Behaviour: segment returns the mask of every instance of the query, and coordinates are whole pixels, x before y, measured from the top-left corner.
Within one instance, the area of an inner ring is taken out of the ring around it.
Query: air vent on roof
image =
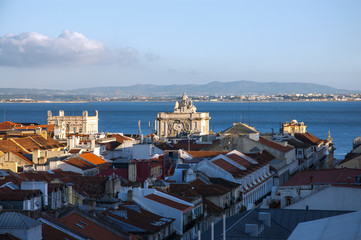
[[[258,236],[259,232],[258,225],[256,224],[245,224],[245,233],[248,234],[250,235],[248,236],[252,236],[254,237]]]
[[[361,185],[361,175],[357,175],[355,178],[355,184],[360,185]]]
[[[271,214],[268,212],[259,212],[258,219],[260,222],[261,220],[263,224],[269,227],[271,226]]]
[[[77,223],[75,223],[75,225],[83,229],[85,228],[85,227]]]

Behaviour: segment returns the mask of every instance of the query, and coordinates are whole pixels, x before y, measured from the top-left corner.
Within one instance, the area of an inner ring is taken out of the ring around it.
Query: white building
[[[95,116],[89,116],[87,111],[83,111],[82,116],[65,116],[63,110],[59,110],[59,116],[53,116],[50,110],[48,112],[48,116],[47,123],[55,126],[54,130],[54,134],[56,138],[62,139],[66,139],[66,134],[77,133],[88,133],[86,134],[98,133],[98,112],[99,111],[95,110]]]
[[[170,195],[156,190],[147,188],[147,183],[145,183],[145,188],[127,188],[123,187],[119,196],[122,201],[132,200],[138,204],[143,208],[148,211],[152,212],[156,214],[170,218],[174,218],[173,227],[179,235],[184,235],[184,227],[192,220],[192,216],[194,205],[191,203]],[[193,239],[194,236],[189,236],[187,237],[183,236],[183,239]],[[132,195],[131,197],[128,195]]]
[[[190,134],[205,135],[209,134],[209,119],[210,121],[209,113],[203,112],[196,112],[196,108],[193,104],[193,101],[188,98],[186,94],[184,94],[181,101],[175,103],[174,112],[161,112],[157,114],[156,123],[156,128],[157,134],[161,140],[165,140],[169,137],[177,137],[186,136]]]

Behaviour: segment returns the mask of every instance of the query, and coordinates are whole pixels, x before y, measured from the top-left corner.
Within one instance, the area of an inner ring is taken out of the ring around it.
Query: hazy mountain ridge
[[[176,84],[166,85],[144,84],[139,84],[128,86],[94,87],[69,90],[32,89],[20,88],[0,88],[0,98],[30,98],[40,100],[68,100],[89,99],[91,96],[104,98],[143,96],[152,97],[175,96],[180,96],[184,92],[190,95],[218,96],[225,95],[227,96],[232,95],[236,96],[243,95],[250,95],[254,94],[259,95],[263,94],[267,95],[278,94],[306,94],[311,93],[330,94],[351,93],[360,91],[353,91],[333,88],[328,86],[318,84],[306,83],[293,83],[271,82],[238,81],[232,82],[220,82],[216,81],[205,84]]]
[[[188,84],[182,85],[178,84],[166,85],[144,84],[139,84],[131,86],[115,87],[86,88],[73,90],[79,93],[85,93],[90,92],[97,93],[96,95],[110,94],[112,91],[115,97],[119,88],[119,97],[144,96],[178,96],[185,92],[190,95],[206,95],[204,96],[213,95],[237,95],[264,94],[268,95],[275,94],[293,94],[298,93],[302,94],[313,93],[329,94],[336,93],[349,93],[353,91],[333,88],[328,86],[308,83],[291,83],[269,82],[264,83],[248,81],[224,82],[220,82],[216,81],[205,84]]]

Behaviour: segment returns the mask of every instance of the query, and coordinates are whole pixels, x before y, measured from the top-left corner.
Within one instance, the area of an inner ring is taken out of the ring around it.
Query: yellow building
[[[290,122],[283,123],[281,130],[281,133],[285,134],[300,133],[306,133],[306,128],[307,126],[302,122],[298,123],[297,120],[293,120]]]

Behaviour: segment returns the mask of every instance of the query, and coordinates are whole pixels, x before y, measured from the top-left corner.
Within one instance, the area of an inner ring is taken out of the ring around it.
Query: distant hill
[[[74,100],[89,99],[89,96],[105,98],[107,97],[112,98],[117,96],[122,97],[144,96],[151,97],[165,97],[180,96],[184,92],[190,95],[206,96],[223,95],[234,95],[234,96],[255,94],[259,95],[263,94],[267,95],[278,94],[293,94],[298,93],[302,94],[313,93],[329,94],[350,93],[353,91],[333,88],[328,86],[309,83],[260,82],[246,81],[222,82],[215,81],[207,84],[188,84],[180,85],[176,84],[168,85],[140,84],[128,86],[95,87],[70,90],[29,89],[19,88],[0,88],[0,99],[19,98],[30,98],[38,100]]]
[[[274,94],[288,94],[299,93],[303,94],[312,93],[330,94],[335,93],[349,93],[352,91],[346,90],[338,89],[323,85],[307,83],[299,83],[263,82],[244,81],[226,82],[220,82],[217,81],[206,84],[199,85],[195,84],[191,84],[177,85],[179,84],[167,85],[139,84],[131,86],[89,88],[77,89],[73,91],[83,94],[91,92],[98,96],[116,96],[118,90],[119,88],[119,97],[144,96],[179,96],[184,92],[190,95],[202,95],[206,96],[213,95],[234,95],[265,94],[269,95]]]

